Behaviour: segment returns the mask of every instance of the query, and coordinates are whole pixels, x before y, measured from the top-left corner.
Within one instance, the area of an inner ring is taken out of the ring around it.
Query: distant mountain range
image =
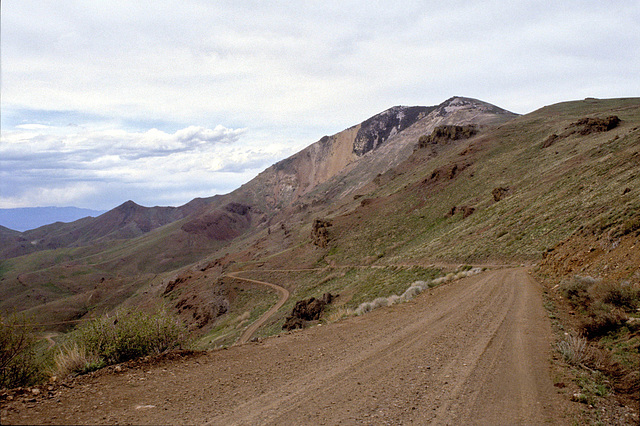
[[[57,222],[72,222],[82,218],[91,216],[94,217],[101,215],[105,212],[96,210],[73,207],[35,207],[33,208],[22,208],[0,209],[0,225],[10,229],[22,232]]]

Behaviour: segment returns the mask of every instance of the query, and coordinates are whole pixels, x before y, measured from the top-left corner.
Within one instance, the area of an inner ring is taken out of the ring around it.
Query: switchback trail
[[[237,275],[240,272],[234,272],[232,273],[228,273],[227,276],[236,279],[270,287],[278,292],[279,298],[276,304],[275,304],[259,318],[250,325],[243,333],[237,341],[236,344],[242,344],[248,342],[252,336],[258,329],[261,326],[286,303],[290,295],[289,291],[284,287],[271,283],[241,277]]]
[[[76,380],[71,388],[60,388],[53,397],[35,402],[14,401],[2,405],[2,421],[6,423],[209,424],[217,425],[250,424],[564,424],[563,402],[550,377],[551,326],[542,305],[541,287],[530,278],[524,268],[490,271],[431,289],[409,302],[379,309],[362,316],[229,348],[197,355],[181,360],[166,359],[149,365],[124,367],[117,373],[113,367]]]

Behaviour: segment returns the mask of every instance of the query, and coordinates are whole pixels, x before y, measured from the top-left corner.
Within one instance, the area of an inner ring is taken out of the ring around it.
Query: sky
[[[181,205],[194,198],[231,192],[267,167],[327,135],[334,134],[395,105],[436,105],[455,95],[480,99],[517,113],[528,113],[549,104],[588,97],[640,97],[640,1],[599,1],[379,1],[239,1],[3,0],[0,5],[1,115],[0,164],[0,208],[67,206],[108,210],[130,199],[142,205]]]

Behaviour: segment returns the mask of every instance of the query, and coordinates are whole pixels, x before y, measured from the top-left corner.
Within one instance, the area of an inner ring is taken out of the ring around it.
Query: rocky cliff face
[[[285,208],[314,192],[335,193],[337,184],[348,192],[370,182],[377,174],[381,174],[409,158],[420,136],[431,132],[437,125],[452,124],[466,125],[471,124],[485,125],[502,123],[517,115],[487,103],[469,98],[454,97],[437,106],[396,106],[376,115],[357,125],[331,136],[325,136],[300,152],[272,166],[241,189],[253,199],[242,202],[258,203],[261,208],[272,209]]]
[[[287,207],[318,186],[328,181],[351,165],[358,162],[360,158],[384,146],[386,142],[419,120],[423,118],[436,107],[416,107],[396,106],[372,117],[364,122],[331,136],[324,136],[317,142],[290,157],[275,164],[239,190],[243,201],[264,209],[278,209]]]
[[[410,107],[396,106],[377,115],[369,119],[362,123],[353,143],[353,151],[357,156],[361,156],[371,151],[376,149],[389,139],[414,123],[420,119],[424,118],[435,107]]]
[[[453,97],[439,105],[421,110],[413,110],[417,119],[400,131],[393,131],[395,121],[388,117],[377,120],[375,124],[371,123],[367,127],[376,127],[386,123],[392,127],[384,131],[378,130],[377,135],[388,134],[382,144],[358,157],[356,161],[352,161],[324,182],[320,183],[312,190],[307,191],[307,198],[311,199],[342,197],[348,196],[373,180],[377,175],[381,175],[408,159],[418,144],[420,137],[431,134],[436,127],[449,125],[468,126],[489,126],[498,125],[517,117],[518,115],[482,101],[469,98]],[[394,111],[393,107],[388,112]],[[372,135],[371,140],[376,140]]]

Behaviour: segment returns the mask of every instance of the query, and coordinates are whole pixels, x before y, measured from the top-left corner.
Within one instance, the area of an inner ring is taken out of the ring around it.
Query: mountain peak
[[[440,104],[436,109],[438,116],[444,117],[462,111],[475,111],[485,113],[516,116],[517,114],[508,111],[486,102],[477,99],[458,96],[454,96]]]
[[[116,208],[116,210],[125,211],[129,211],[138,209],[143,207],[131,200],[128,200]]]

